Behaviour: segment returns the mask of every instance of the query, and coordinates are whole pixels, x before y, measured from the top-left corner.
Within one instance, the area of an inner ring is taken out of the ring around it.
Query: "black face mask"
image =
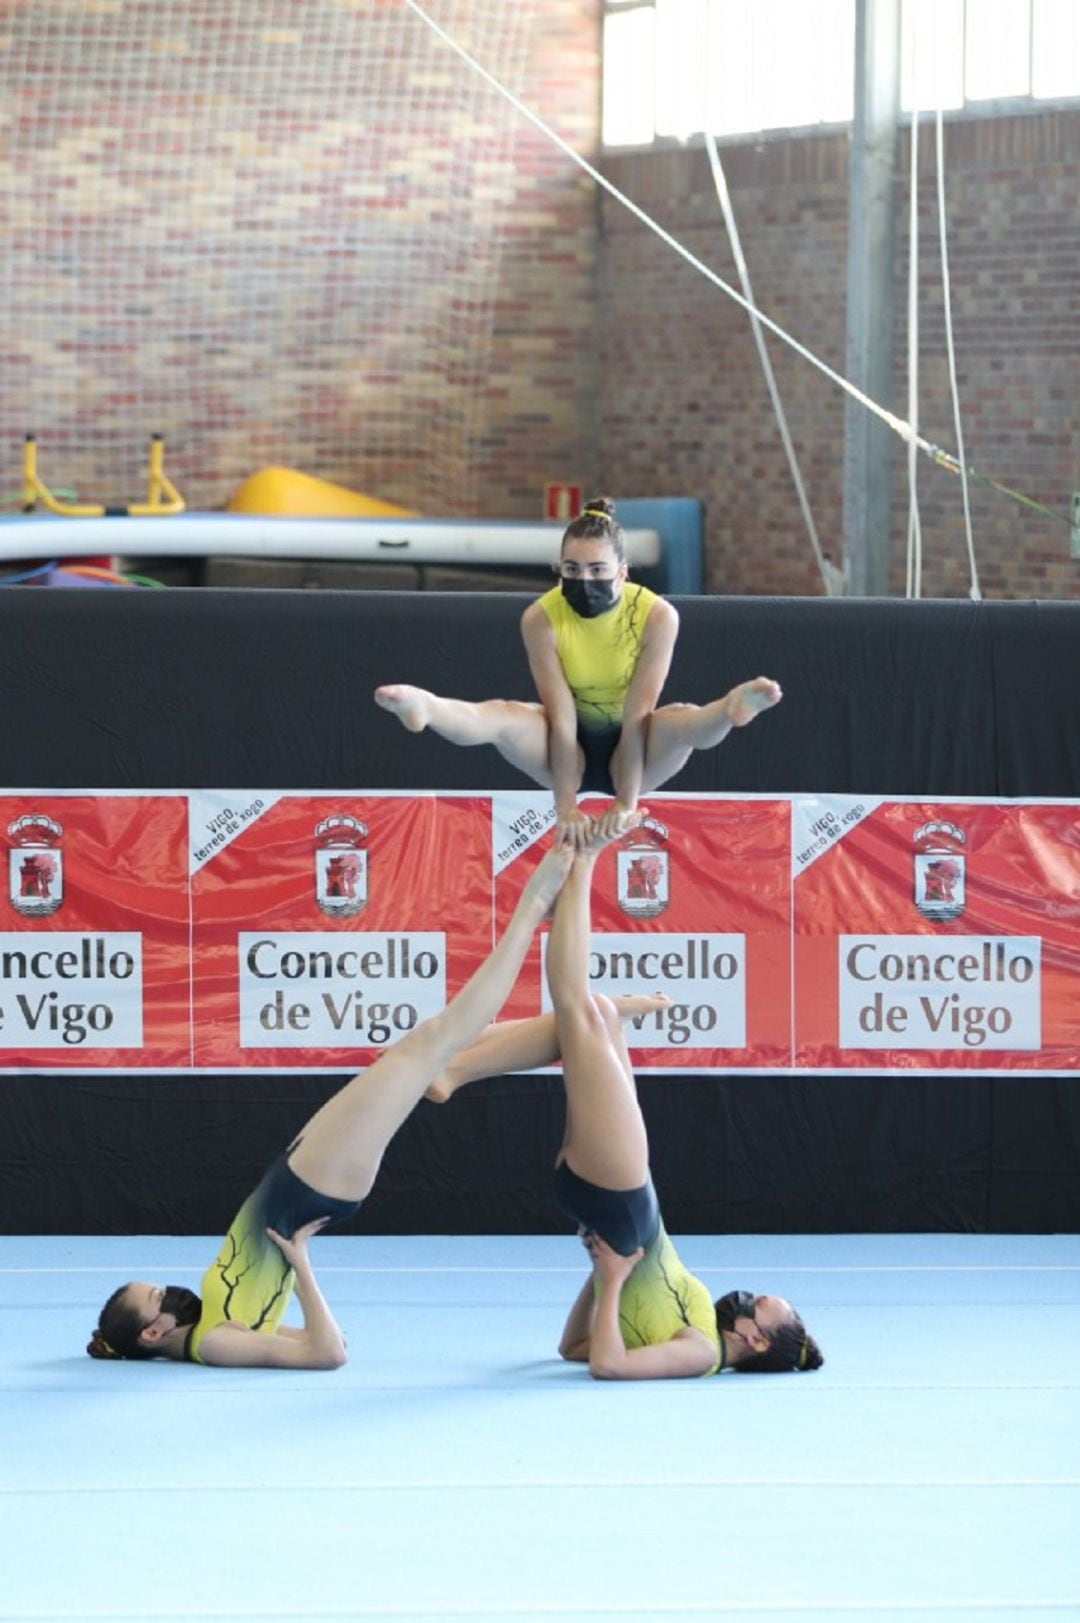
[[[616,602],[614,580],[571,579],[563,577],[561,581],[562,593],[576,614],[584,618],[593,618],[610,610]]]
[[[735,1290],[727,1293],[715,1303],[717,1325],[722,1330],[733,1331],[737,1317],[754,1319],[756,1298],[751,1292]]]
[[[174,1315],[178,1326],[184,1326],[196,1324],[201,1314],[201,1299],[196,1293],[185,1287],[170,1285],[164,1289],[160,1311]]]

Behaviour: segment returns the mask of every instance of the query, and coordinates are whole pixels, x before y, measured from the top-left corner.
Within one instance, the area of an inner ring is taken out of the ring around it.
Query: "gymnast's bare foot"
[[[779,703],[782,697],[781,687],[776,681],[760,677],[736,686],[726,696],[728,719],[733,727],[741,727],[747,724],[763,711]]]
[[[428,702],[433,696],[425,690],[417,687],[403,684],[382,685],[375,690],[374,697],[377,704],[396,716],[409,731],[416,733],[423,731],[429,722]]]
[[[647,1014],[668,1007],[673,1000],[667,994],[659,993],[647,994],[627,994],[609,995],[619,1015],[624,1018],[639,1018]]]
[[[615,800],[607,811],[591,820],[591,826],[584,847],[585,854],[594,856],[607,845],[619,839],[641,825],[647,815],[646,809],[628,810]]]

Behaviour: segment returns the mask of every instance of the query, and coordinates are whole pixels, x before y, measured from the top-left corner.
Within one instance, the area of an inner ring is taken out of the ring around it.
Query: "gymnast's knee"
[[[617,1008],[614,1002],[608,995],[601,993],[593,993],[592,1000],[602,1020],[609,1037],[613,1040],[617,1040],[621,1033],[621,1019]]]
[[[610,1035],[609,1023],[600,1005],[600,1000],[589,993],[556,1005],[557,1028],[563,1041],[571,1033],[579,1039],[586,1037],[597,1040],[607,1040]]]

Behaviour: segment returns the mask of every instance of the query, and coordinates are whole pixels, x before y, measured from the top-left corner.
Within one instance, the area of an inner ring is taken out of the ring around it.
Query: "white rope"
[[[974,545],[969,495],[969,484],[961,418],[953,332],[947,232],[944,168],[943,112],[939,105],[936,115],[936,158],[939,231],[946,342],[959,471],[961,479],[965,530],[970,572],[969,595],[973,601],[982,601]]]
[[[893,414],[828,365],[730,285],[593,166],[541,118],[482,65],[424,10],[417,0],[404,0],[405,5],[454,53],[598,185],[691,266],[816,369],[895,432],[906,443],[923,451],[935,464],[962,475],[966,484],[969,470],[1008,497],[1055,521],[1070,523],[1069,515],[1058,513],[996,481],[977,474],[953,455],[919,435],[915,426]]]
[[[820,575],[828,596],[843,596],[844,574],[824,555],[803,481],[799,464],[753,296],[753,292],[717,143],[711,131],[705,131],[705,141],[717,195],[723,215],[743,293],[749,310],[751,326],[787,460]]]
[[[727,295],[831,381],[883,421],[907,443],[913,439],[917,446],[933,459],[951,467],[954,460],[929,442],[915,435],[911,426],[875,401],[804,346],[776,322],[759,310],[621,191],[481,64],[426,12],[417,0],[403,1],[471,70],[475,72],[597,184],[716,287]]]
[[[918,302],[918,151],[919,115],[917,99],[912,107],[910,137],[909,225],[907,358],[908,364],[908,414],[913,432],[917,432],[919,371],[918,345],[919,333]],[[921,528],[918,504],[918,475],[916,449],[913,439],[908,447],[908,507],[906,595],[909,599],[921,597]]]

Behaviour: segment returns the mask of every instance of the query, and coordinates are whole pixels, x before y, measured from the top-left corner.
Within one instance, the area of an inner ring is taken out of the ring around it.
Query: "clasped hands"
[[[569,846],[577,853],[584,853],[595,842],[606,842],[623,834],[640,824],[646,814],[642,810],[628,808],[616,799],[603,814],[591,817],[577,809],[556,819],[555,844]]]

